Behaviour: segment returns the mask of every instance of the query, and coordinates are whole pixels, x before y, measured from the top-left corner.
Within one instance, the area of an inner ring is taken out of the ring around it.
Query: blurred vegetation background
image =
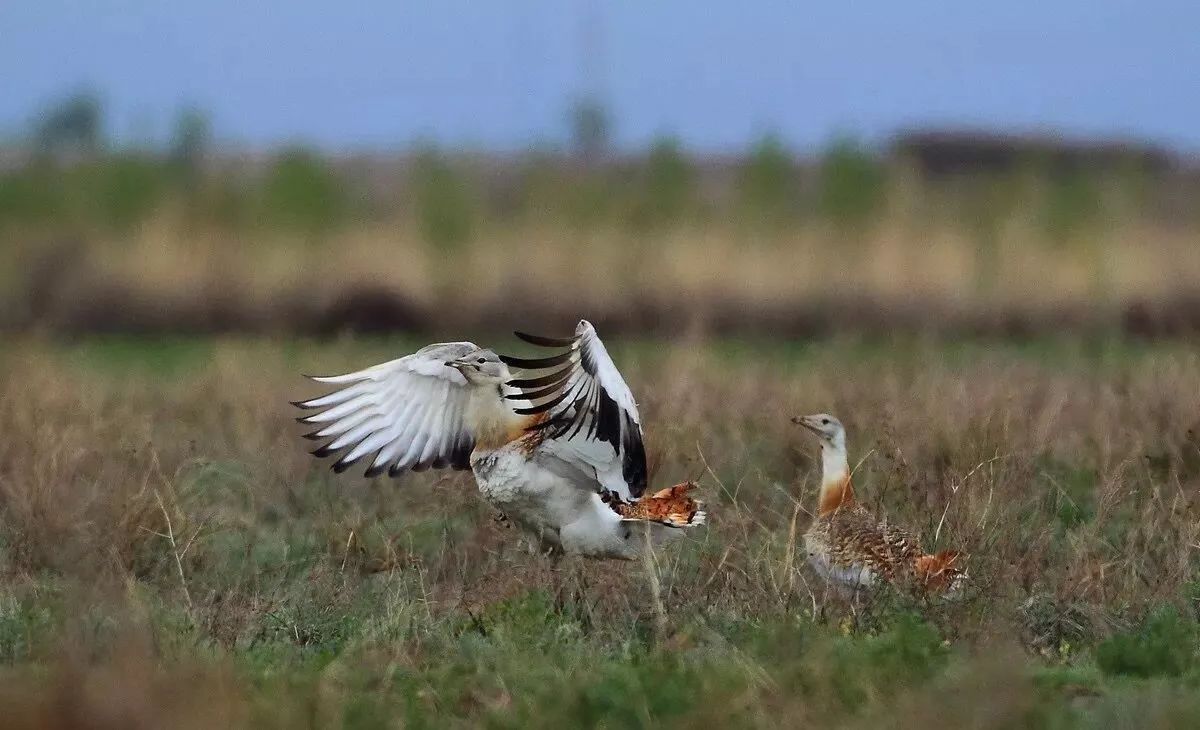
[[[0,4],[0,205],[0,728],[845,728],[1200,728],[1200,166],[1194,25],[1182,3],[895,5],[508,3],[217,3]],[[596,324],[639,402],[655,488],[697,479],[710,524],[642,563],[553,561],[535,552],[479,498],[470,473],[432,471],[390,479],[335,474],[308,453],[290,401],[319,392],[300,372],[350,372],[446,339],[473,339],[519,355],[511,329],[564,335],[584,315]],[[896,589],[842,597],[808,567],[802,541],[821,483],[820,452],[791,416],[833,412],[847,424],[856,488],[865,506],[918,533],[925,548],[964,550],[971,580],[961,602],[929,601]],[[1140,137],[1087,137],[1094,130],[1134,130]]]
[[[154,144],[116,144],[108,137],[104,102],[98,94],[80,93],[58,101],[0,147],[0,265],[0,327],[61,332],[241,332],[327,335],[342,331],[486,330],[559,323],[587,312],[611,331],[765,333],[811,336],[842,332],[1025,336],[1047,331],[1173,336],[1200,331],[1199,167],[1196,161],[1149,145],[943,130],[903,131],[881,146],[839,135],[816,155],[798,156],[771,133],[749,141],[741,154],[694,154],[678,139],[665,135],[640,152],[615,152],[609,142],[615,122],[596,101],[581,100],[566,114],[572,143],[506,154],[418,145],[404,152],[330,154],[296,144],[250,151],[219,143],[203,109],[179,109],[170,138]]]
[[[445,148],[427,140],[399,152],[334,153],[296,143],[254,150],[223,142],[202,108],[181,108],[166,140],[117,143],[101,96],[78,93],[52,105],[0,145],[0,332],[0,574],[0,704],[10,727],[749,727],[1196,727],[1200,712],[1200,520],[1200,360],[1193,339],[1200,331],[1200,163],[1154,145],[939,129],[901,131],[881,144],[838,135],[817,153],[799,154],[773,133],[747,140],[740,153],[701,154],[669,135],[631,152],[611,143],[619,119],[585,96],[563,116],[571,142],[510,153]],[[479,499],[468,475],[429,472],[395,481],[334,474],[304,452],[288,401],[303,395],[299,371],[349,371],[451,336],[501,343],[501,330],[563,331],[583,315],[597,323],[640,401],[659,486],[697,477],[714,519],[696,538],[643,564],[555,564],[526,550]],[[819,484],[819,457],[789,417],[819,409],[838,413],[852,431],[857,485],[871,508],[919,531],[929,546],[966,549],[972,577],[968,600],[941,605],[887,590],[847,602],[823,588],[797,547]]]

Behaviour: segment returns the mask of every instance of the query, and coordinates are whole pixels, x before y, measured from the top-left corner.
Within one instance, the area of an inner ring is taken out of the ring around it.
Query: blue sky
[[[1081,135],[1143,137],[1194,151],[1200,146],[1200,3],[1186,0],[1051,0],[996,3],[875,0],[852,3],[649,0],[448,0],[365,2],[226,0],[180,3],[157,0],[11,0],[0,4],[0,131],[17,132],[47,102],[75,88],[92,88],[107,100],[112,131],[125,138],[164,138],[176,108],[193,103],[210,112],[218,137],[252,147],[299,140],[333,149],[399,147],[419,138],[455,145],[510,149],[564,139],[568,101],[584,87],[599,90],[614,116],[618,144],[633,148],[664,132],[704,150],[735,150],[769,129],[799,149],[815,147],[839,132],[877,139],[903,127],[925,124],[971,125],[1014,130],[1055,129]]]

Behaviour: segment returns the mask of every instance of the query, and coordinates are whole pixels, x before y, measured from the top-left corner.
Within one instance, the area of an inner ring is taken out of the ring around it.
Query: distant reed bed
[[[237,332],[327,335],[343,331],[430,331],[445,324],[470,330],[508,328],[514,320],[534,324],[582,311],[616,330],[778,333],[805,337],[840,332],[1021,336],[1063,330],[1174,337],[1200,331],[1199,178],[1188,161],[1128,150],[967,137],[951,144],[914,137],[882,149],[839,138],[817,153],[799,157],[768,134],[735,156],[696,156],[668,137],[640,152],[616,154],[593,141],[574,148],[499,155],[424,147],[398,154],[330,155],[297,146],[250,154],[215,147],[198,112],[183,113],[168,144],[119,149],[101,137],[101,109],[93,99],[67,100],[0,160],[0,327],[67,332]]]

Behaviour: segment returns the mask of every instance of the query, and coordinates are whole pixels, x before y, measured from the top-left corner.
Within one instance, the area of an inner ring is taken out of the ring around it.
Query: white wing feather
[[[430,345],[413,354],[356,372],[336,376],[312,377],[314,381],[345,386],[327,395],[294,403],[298,407],[320,411],[297,420],[321,426],[306,436],[313,439],[333,439],[312,453],[323,457],[345,449],[332,468],[342,472],[367,455],[374,454],[366,471],[367,476],[374,476],[387,470],[392,477],[403,471],[447,467],[467,470],[474,441],[464,424],[468,393],[466,380],[459,371],[443,364],[479,349],[469,341]]]

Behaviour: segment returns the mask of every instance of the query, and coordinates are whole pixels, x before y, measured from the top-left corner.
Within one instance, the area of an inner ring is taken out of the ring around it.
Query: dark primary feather
[[[551,374],[553,379],[544,387],[532,386],[520,386],[516,385],[519,381],[509,381],[508,385],[514,387],[521,388],[522,392],[509,393],[504,396],[509,400],[522,400],[535,401],[553,394],[559,390],[570,376],[570,369],[566,368],[563,372]],[[543,378],[533,378],[523,382],[543,381]]]
[[[521,358],[501,355],[501,359],[509,365],[527,370],[557,369],[545,374],[511,380],[508,385],[521,391],[506,397],[531,401],[531,406],[514,409],[518,414],[529,415],[548,413],[550,417],[535,427],[546,432],[546,438],[565,439],[585,438],[609,443],[621,459],[622,475],[633,497],[638,497],[644,492],[648,475],[645,450],[636,411],[626,412],[604,385],[595,353],[610,361],[594,331],[587,323],[583,323],[574,338],[559,338],[516,332],[517,337],[535,346],[551,348],[569,348],[560,353],[542,358]],[[613,385],[632,403],[627,387],[610,365],[606,370]]]
[[[569,347],[575,343],[576,337],[566,338],[550,337],[526,333],[519,331],[515,331],[514,335],[520,339],[534,345],[546,347]]]
[[[533,388],[537,388],[553,384],[557,385],[565,381],[571,373],[571,369],[568,367],[543,376],[533,378],[509,380],[508,385],[513,387],[522,389]],[[522,398],[521,394],[509,394],[507,397],[511,399]]]
[[[542,413],[548,411],[565,399],[568,394],[564,391],[553,399],[544,403],[524,408],[515,408],[514,412],[521,415],[533,415]]]
[[[531,359],[521,358],[503,355],[499,356],[502,361],[508,365],[524,369],[542,369],[559,365],[568,361],[572,354],[570,350],[557,355],[544,358]]]
[[[623,444],[623,477],[626,483],[630,485],[635,497],[641,495],[648,483],[648,474],[647,459],[644,444],[640,434],[640,428],[626,415],[628,426]]]

